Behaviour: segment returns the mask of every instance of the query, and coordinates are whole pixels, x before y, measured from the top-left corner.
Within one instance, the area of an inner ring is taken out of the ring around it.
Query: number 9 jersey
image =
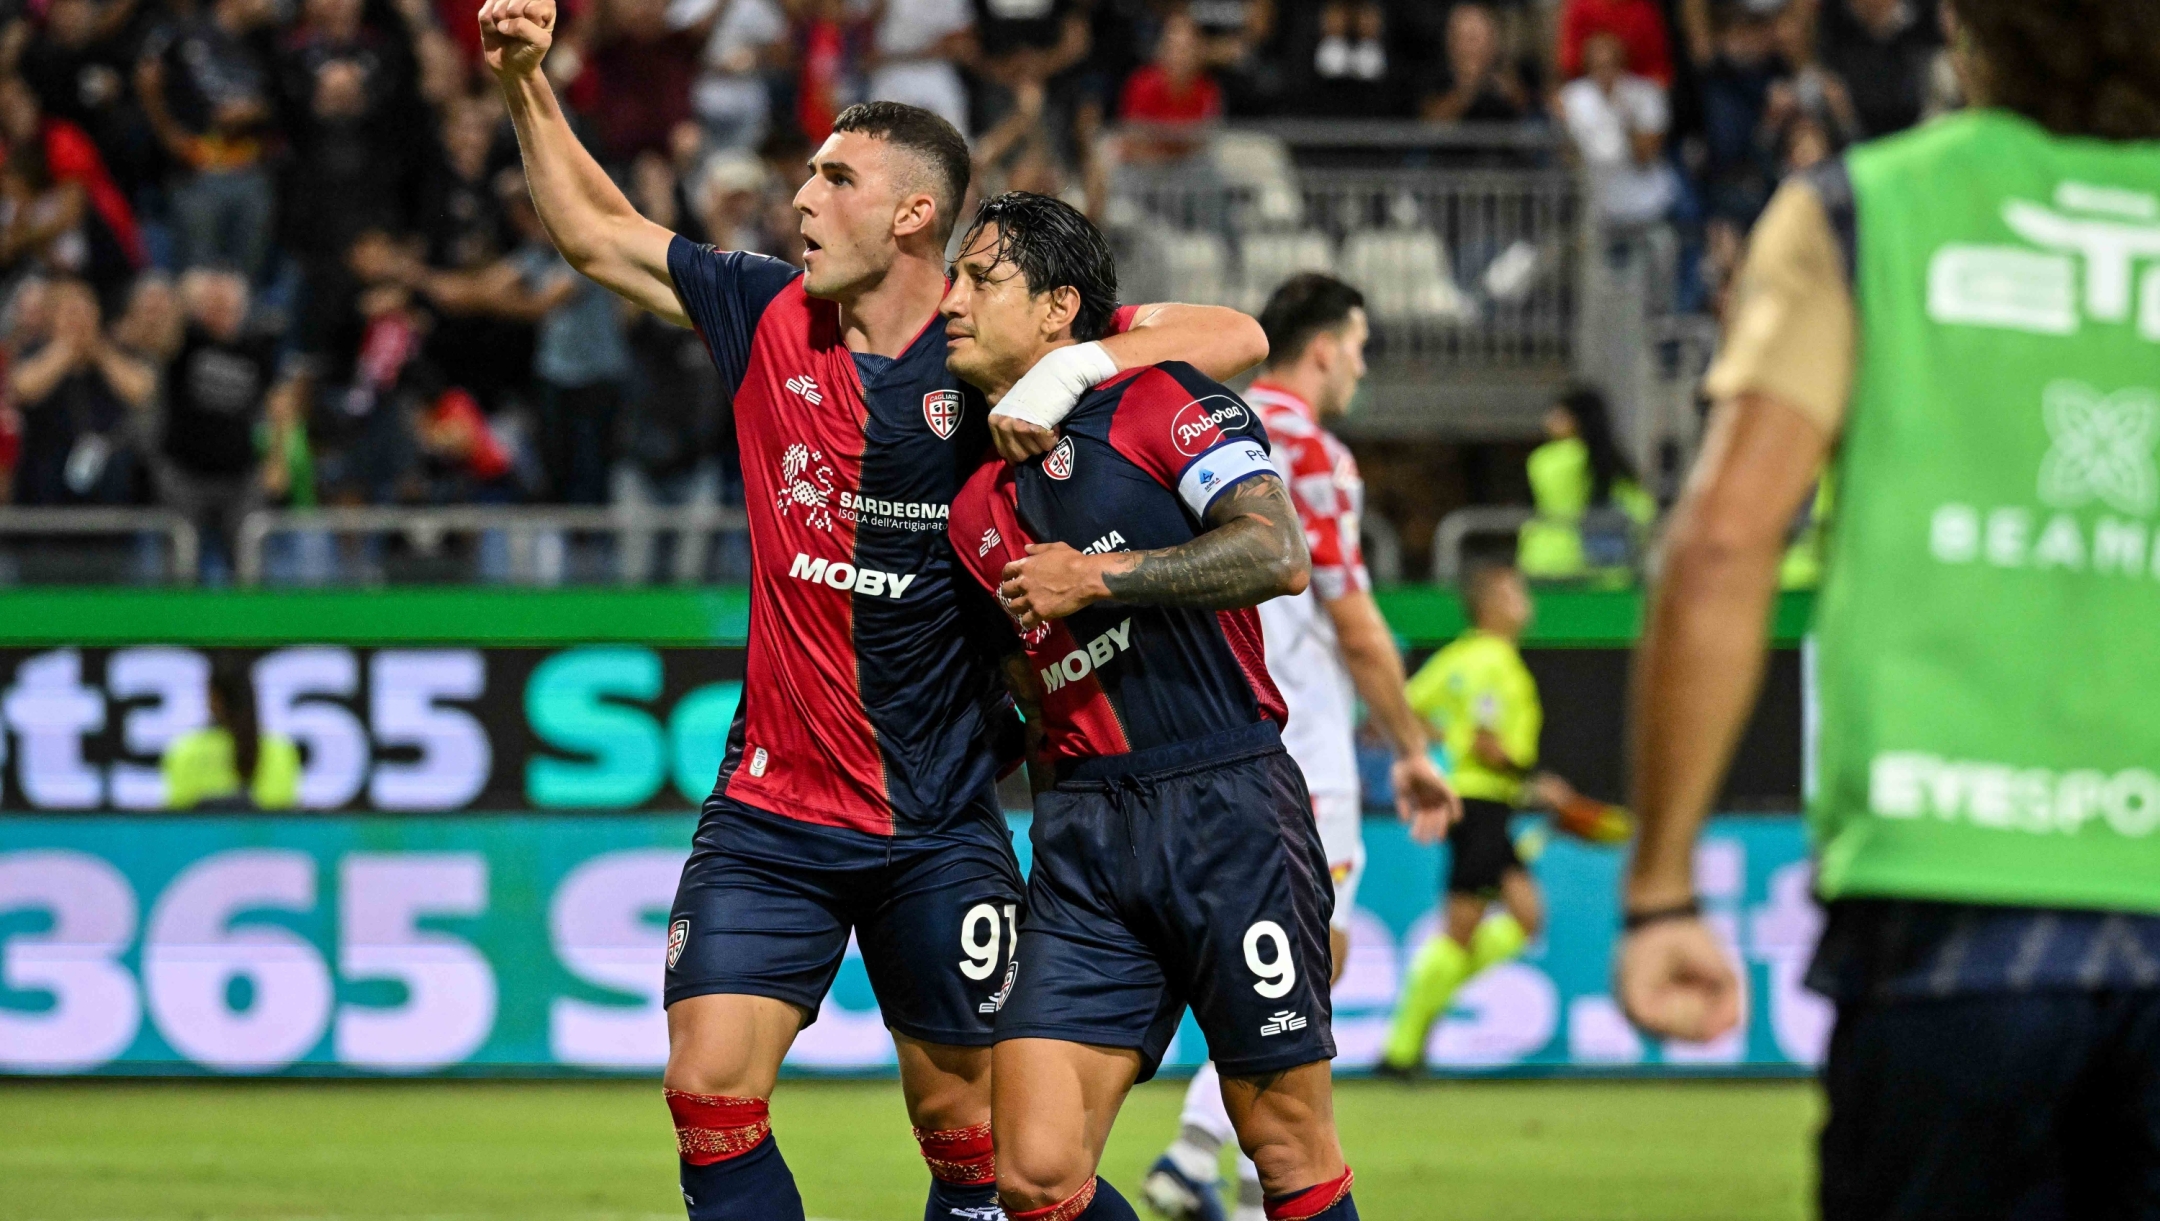
[[[1040,1038],[1138,1050],[1142,1082],[1154,1074],[1189,1004],[1224,1075],[1255,1076],[1332,1058],[1328,924],[1333,904],[1329,872],[1302,775],[1281,744],[1282,703],[1262,663],[1257,618],[1250,608],[1216,612],[1104,602],[1017,640],[1042,684],[1042,715],[1058,783],[1036,798],[1031,872],[1012,985],[996,1023],[995,1039]],[[1090,392],[1063,423],[1064,436],[1050,453],[1017,467],[987,462],[954,499],[950,529],[960,561],[990,590],[1029,543],[1059,541],[1092,552],[1181,546],[1206,532],[1209,508],[1232,487],[1274,474],[1260,422],[1236,395],[1180,363],[1125,373]]]

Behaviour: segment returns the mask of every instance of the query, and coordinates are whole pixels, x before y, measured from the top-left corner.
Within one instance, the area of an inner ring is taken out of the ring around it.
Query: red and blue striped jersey
[[[1014,467],[992,458],[973,473],[953,505],[950,536],[961,561],[987,591],[996,589],[1007,562],[1023,558],[1030,542],[1062,542],[1088,553],[1158,549],[1184,544],[1209,529],[1205,514],[1225,491],[1253,477],[1274,474],[1267,435],[1255,413],[1232,392],[1179,361],[1124,373],[1087,394],[1062,424],[1063,437],[1048,454]],[[1285,706],[1265,667],[1260,623],[1252,607],[1217,612],[1105,601],[1024,634],[1020,641],[1040,682],[1048,753],[1060,760],[1120,754],[1203,737],[1266,720],[1285,722]]]
[[[931,832],[996,811],[994,788],[1013,714],[994,667],[1009,632],[1001,611],[957,570],[945,530],[952,497],[989,449],[986,403],[946,369],[942,321],[935,316],[897,358],[855,357],[842,342],[837,305],[807,295],[798,268],[760,255],[721,251],[676,238],[667,255],[674,286],[733,397],[751,545],[751,597],[746,677],[715,792],[781,816],[888,836]]]

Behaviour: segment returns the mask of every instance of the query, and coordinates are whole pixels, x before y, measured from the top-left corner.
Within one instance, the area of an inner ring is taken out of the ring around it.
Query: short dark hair
[[[1019,271],[1030,292],[1037,294],[1068,286],[1079,292],[1080,305],[1071,327],[1074,338],[1085,343],[1105,336],[1118,303],[1116,263],[1104,235],[1083,213],[1053,196],[1014,191],[993,197],[980,204],[960,248],[967,251],[984,228],[996,224],[999,235],[991,266],[1009,263]]]
[[[1326,273],[1308,272],[1295,275],[1275,289],[1263,308],[1259,320],[1269,346],[1268,365],[1277,367],[1295,362],[1315,336],[1340,328],[1348,321],[1353,310],[1364,308],[1365,299],[1358,289]]]
[[[2058,135],[2096,137],[2113,140],[2160,139],[2160,6],[2116,0],[1950,0],[1977,62],[1973,64],[1987,102],[2019,113]]]
[[[892,101],[874,101],[853,105],[842,111],[833,122],[832,131],[861,133],[914,154],[928,164],[934,174],[933,193],[937,201],[939,238],[950,235],[970,182],[972,161],[966,140],[950,122],[928,109]]]

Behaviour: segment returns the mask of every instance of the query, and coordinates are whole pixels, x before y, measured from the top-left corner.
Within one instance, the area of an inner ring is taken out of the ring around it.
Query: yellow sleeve
[[[1505,729],[1501,736],[1503,746],[1509,757],[1517,766],[1526,770],[1535,766],[1538,760],[1542,723],[1542,708],[1534,679],[1518,659],[1514,664],[1510,682],[1512,707],[1505,721]]]
[[[264,810],[289,810],[297,807],[301,761],[296,745],[283,735],[265,733],[260,740],[260,754],[250,796],[257,808]]]
[[[193,750],[194,734],[184,734],[170,741],[161,758],[160,769],[165,788],[164,807],[169,810],[185,810],[191,808],[200,798],[200,794],[193,791],[192,774],[199,770],[190,766],[189,756]]]
[[[1438,731],[1444,729],[1446,682],[1449,666],[1447,661],[1448,649],[1442,649],[1431,656],[1408,681],[1405,690],[1405,698],[1411,709],[1431,727]]]
[[[1834,437],[1840,432],[1849,399],[1855,362],[1856,318],[1852,292],[1827,212],[1815,188],[1796,178],[1779,188],[1755,226],[1727,314],[1725,344],[1704,381],[1706,395],[1724,401],[1752,391],[1791,405]]]

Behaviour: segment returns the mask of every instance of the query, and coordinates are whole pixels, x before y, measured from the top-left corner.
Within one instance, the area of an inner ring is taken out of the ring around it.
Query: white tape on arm
[[[1044,357],[1017,382],[990,414],[1018,418],[1046,429],[1055,429],[1089,390],[1119,373],[1116,361],[1097,341],[1056,349]]]

